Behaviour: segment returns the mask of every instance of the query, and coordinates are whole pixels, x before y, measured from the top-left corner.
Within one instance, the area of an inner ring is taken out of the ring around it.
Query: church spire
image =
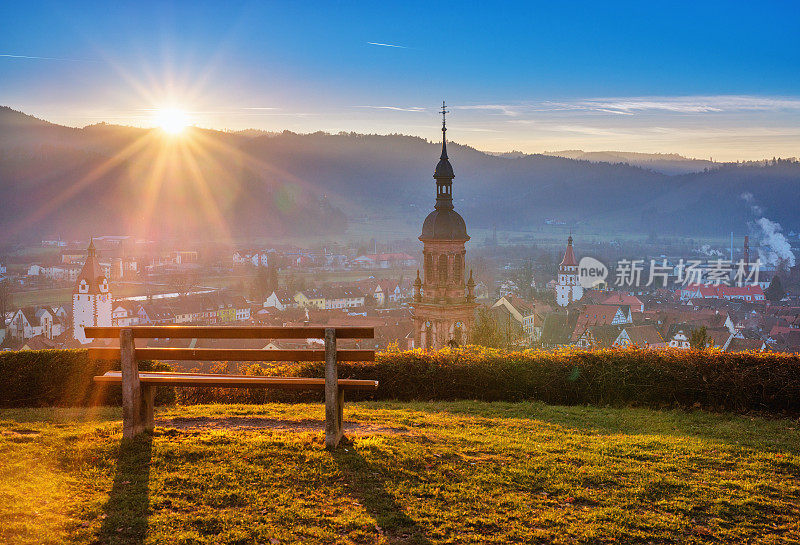
[[[446,109],[446,105],[443,100],[442,108],[440,112],[442,115],[442,131],[443,135],[442,140],[442,151],[440,159],[446,160],[448,159],[446,147],[446,114],[450,112]]]
[[[453,208],[452,197],[452,181],[454,177],[454,173],[447,154],[446,145],[446,114],[450,112],[446,108],[445,102],[443,101],[441,112],[442,116],[442,152],[434,174],[436,180],[437,192],[437,197],[435,207],[437,210]]]

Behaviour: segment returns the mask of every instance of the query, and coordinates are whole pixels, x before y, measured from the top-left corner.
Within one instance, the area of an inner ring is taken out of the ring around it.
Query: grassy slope
[[[403,428],[401,433],[369,433],[355,437],[353,444],[333,454],[322,449],[322,433],[251,430],[158,429],[153,437],[120,448],[119,412],[115,409],[33,409],[0,411],[0,543],[121,542],[252,543],[409,542],[413,543],[600,542],[684,543],[714,541],[775,543],[800,541],[800,434],[797,422],[712,414],[552,406],[530,403],[380,403],[349,404],[345,416],[350,422]],[[194,406],[161,409],[156,417],[256,415],[288,420],[323,417],[321,405],[269,405],[261,406]]]

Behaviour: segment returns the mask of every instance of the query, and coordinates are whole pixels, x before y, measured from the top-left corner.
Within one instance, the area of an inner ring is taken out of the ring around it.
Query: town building
[[[572,236],[569,236],[567,246],[564,257],[559,265],[557,281],[555,287],[556,301],[559,306],[566,307],[571,303],[580,300],[583,295],[583,288],[579,281],[578,261],[576,260],[573,249],[573,241]]]
[[[305,308],[310,308],[325,309],[325,297],[319,289],[307,289],[306,290],[298,291],[294,297],[298,307]]]
[[[63,307],[36,307],[34,308],[21,308],[14,312],[8,324],[8,334],[10,338],[17,340],[26,340],[38,336],[42,336],[49,340],[64,334],[68,327],[68,313]]]
[[[413,312],[415,346],[427,349],[436,349],[452,345],[460,345],[468,342],[473,324],[476,305],[474,298],[474,282],[471,274],[465,282],[465,244],[469,239],[464,219],[453,209],[452,182],[455,176],[447,154],[446,143],[445,107],[443,103],[442,152],[434,173],[437,193],[434,210],[425,218],[419,239],[423,244],[423,279],[418,273],[414,283]]]
[[[363,307],[365,303],[365,295],[359,290],[353,288],[337,286],[332,286],[323,290],[325,309],[329,310],[336,309],[346,309]]]
[[[87,257],[83,267],[77,279],[73,294],[73,337],[82,344],[88,343],[92,339],[86,339],[83,327],[88,326],[112,326],[112,296],[110,290],[108,278],[98,262],[94,241],[91,241],[87,251]]]
[[[510,320],[512,320],[518,324],[526,334],[527,339],[529,343],[537,342],[541,336],[544,319],[542,311],[546,310],[551,310],[549,306],[544,305],[541,311],[537,311],[537,307],[535,303],[521,298],[515,295],[511,294],[502,297],[495,302],[490,309],[499,324],[504,324]]]
[[[265,300],[263,304],[263,308],[274,308],[280,311],[282,311],[288,308],[293,308],[297,307],[297,301],[289,293],[284,290],[279,291],[273,291]]]

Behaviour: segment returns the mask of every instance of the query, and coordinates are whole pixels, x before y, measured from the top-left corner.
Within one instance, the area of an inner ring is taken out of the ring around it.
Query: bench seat
[[[101,359],[119,359],[121,370],[94,377],[94,381],[101,385],[120,385],[122,389],[122,434],[124,439],[131,439],[144,432],[154,430],[155,392],[158,386],[233,388],[267,388],[323,391],[325,398],[325,448],[336,448],[343,437],[343,409],[346,391],[376,391],[379,382],[372,380],[338,379],[337,361],[374,361],[375,353],[371,349],[337,350],[337,339],[374,339],[374,327],[276,327],[158,326],[102,327],[84,326],[86,338],[119,339],[119,347],[89,347],[89,357]],[[139,372],[138,361],[143,359],[189,361],[325,361],[324,378],[275,377],[194,373],[156,372]],[[220,349],[196,348],[136,348],[134,339],[151,339],[155,338],[212,339],[262,339],[320,339],[324,341],[324,350]]]
[[[242,375],[231,375],[161,372],[139,372],[139,381],[143,384],[148,384],[187,387],[198,386],[202,387],[245,388],[264,388],[310,390],[325,390],[325,378],[303,378],[273,377]],[[337,385],[340,389],[349,390],[377,390],[379,381],[370,380],[338,379]],[[122,371],[108,371],[103,375],[94,377],[94,381],[100,383],[122,383]]]

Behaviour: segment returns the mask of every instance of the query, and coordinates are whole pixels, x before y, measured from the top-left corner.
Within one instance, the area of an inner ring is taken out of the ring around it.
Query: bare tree
[[[167,280],[167,284],[170,290],[178,294],[182,299],[190,294],[189,293],[199,285],[199,281],[195,273],[191,272],[184,272],[180,273],[175,273],[170,275]]]
[[[3,320],[0,323],[0,329],[5,328],[5,317],[7,312],[11,309],[13,304],[12,300],[11,285],[9,279],[3,279],[0,283],[0,318]]]

